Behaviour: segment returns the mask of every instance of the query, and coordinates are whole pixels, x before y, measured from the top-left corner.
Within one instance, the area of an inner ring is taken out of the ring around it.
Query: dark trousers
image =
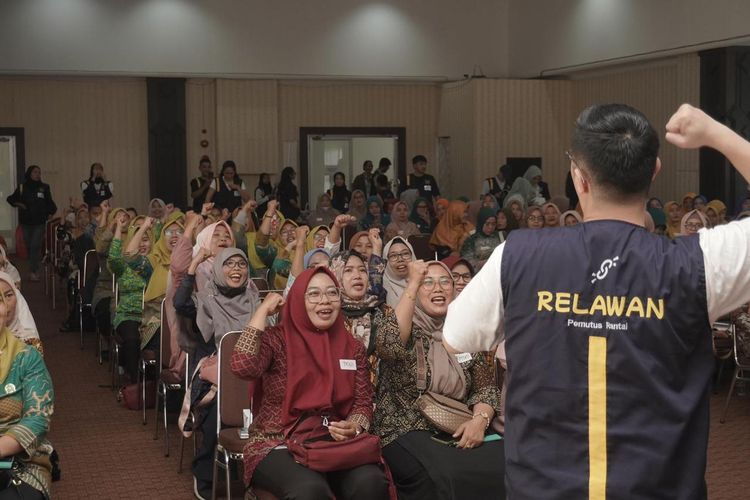
[[[295,462],[288,449],[272,450],[259,464],[253,473],[252,486],[268,491],[280,499],[299,500],[349,499],[364,500],[385,500],[389,499],[388,484],[384,471],[377,465],[373,464],[360,466],[352,469],[333,472],[325,474],[311,470]]]
[[[214,453],[217,443],[217,436],[216,432],[217,424],[217,413],[216,400],[214,399],[208,406],[200,409],[200,418],[202,419],[200,423],[201,437],[199,446],[192,462],[192,472],[196,479],[207,485],[213,483],[213,469]]]
[[[0,476],[0,500],[42,500],[45,498],[43,493],[23,482],[17,487],[10,484],[10,479],[7,473],[3,472]]]
[[[127,320],[121,322],[117,328],[117,333],[121,342],[119,357],[119,363],[123,368],[129,379],[130,383],[137,383],[138,379],[138,366],[140,355],[140,344],[141,342],[139,328],[141,322]]]
[[[98,301],[95,308],[94,313],[99,333],[102,336],[106,339],[108,339],[111,332],[111,319],[110,304],[112,299],[109,296]]]
[[[27,248],[31,272],[36,274],[39,269],[41,258],[41,251],[44,238],[45,228],[45,224],[41,224],[39,225],[22,225],[22,230],[25,244]]]

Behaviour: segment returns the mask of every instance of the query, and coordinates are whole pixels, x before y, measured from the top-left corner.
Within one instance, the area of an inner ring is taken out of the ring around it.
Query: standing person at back
[[[228,160],[223,163],[221,171],[218,177],[211,183],[205,199],[206,203],[214,203],[216,207],[228,210],[230,214],[237,208],[250,199],[246,186],[244,182],[237,173],[237,168],[234,161]]]
[[[99,206],[104,201],[112,198],[114,189],[112,182],[107,180],[104,171],[104,166],[100,163],[96,162],[91,165],[89,178],[81,182],[81,188],[83,200],[89,207],[94,206]]]
[[[508,166],[505,163],[498,168],[497,175],[484,180],[481,192],[482,195],[490,194],[494,196],[500,206],[503,207],[504,200],[510,189],[511,185],[507,180]]]
[[[355,177],[352,184],[352,192],[360,190],[364,193],[366,198],[375,195],[376,193],[373,174],[373,164],[371,160],[366,160],[363,164],[363,172]]]
[[[211,187],[212,182],[214,178],[211,161],[208,156],[203,155],[200,160],[199,165],[200,176],[194,178],[190,181],[191,197],[193,199],[192,208],[194,212],[201,213],[203,204],[206,203],[206,199],[208,191]]]
[[[30,281],[40,281],[38,274],[41,257],[41,251],[45,234],[45,224],[49,217],[57,212],[57,207],[52,199],[50,186],[41,181],[41,168],[36,165],[32,165],[27,168],[24,176],[24,180],[6,200],[9,204],[19,209],[19,222],[22,228],[24,241],[27,247],[30,266]]]
[[[627,105],[595,105],[583,111],[575,124],[569,156],[571,172],[585,217],[583,225],[533,231],[515,231],[494,252],[484,267],[449,308],[443,339],[458,352],[490,350],[504,339],[507,358],[506,443],[506,481],[509,499],[581,498],[598,499],[665,498],[706,499],[705,471],[709,423],[709,400],[713,367],[711,323],[750,300],[750,220],[739,221],[671,241],[649,233],[644,227],[643,209],[651,183],[660,170],[658,135],[644,115]],[[683,148],[712,147],[724,153],[746,179],[750,178],[750,144],[699,110],[684,104],[667,124],[667,140]],[[484,321],[465,322],[467,316]]]
[[[407,175],[407,183],[403,190],[413,189],[417,189],[421,197],[427,199],[433,208],[434,202],[440,195],[440,191],[436,179],[431,175],[426,173],[427,165],[427,160],[425,156],[421,155],[415,155],[412,160],[413,173]]]

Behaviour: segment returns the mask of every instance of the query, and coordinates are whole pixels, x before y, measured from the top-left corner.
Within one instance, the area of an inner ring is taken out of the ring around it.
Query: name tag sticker
[[[42,192],[38,192],[37,195],[38,198],[44,198],[44,193]]]
[[[461,354],[456,354],[456,358],[459,363],[464,363],[469,361],[473,358],[472,357],[471,353],[459,353]]]
[[[340,366],[341,370],[354,371],[356,371],[357,367],[356,366],[356,361],[352,359],[340,359]]]
[[[431,193],[432,189],[431,185],[427,184],[425,185],[424,186],[424,190]]]

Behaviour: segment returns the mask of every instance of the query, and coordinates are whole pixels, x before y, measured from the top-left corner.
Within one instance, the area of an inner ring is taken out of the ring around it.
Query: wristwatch
[[[474,414],[472,418],[477,418],[475,417],[480,416],[485,419],[486,423],[485,427],[485,431],[489,427],[490,423],[490,419],[488,413],[484,411],[482,411]]]

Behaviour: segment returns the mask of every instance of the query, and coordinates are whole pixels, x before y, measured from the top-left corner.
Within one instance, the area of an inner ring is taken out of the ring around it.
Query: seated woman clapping
[[[454,292],[454,282],[449,269],[442,263],[434,261],[426,263],[420,260],[409,263],[408,284],[395,310],[387,309],[383,318],[377,321],[376,353],[380,359],[375,418],[372,430],[381,437],[384,454],[401,499],[449,499],[504,498],[504,454],[502,440],[485,442],[485,434],[491,420],[499,408],[499,392],[495,383],[493,366],[484,354],[450,354],[442,343],[442,326]],[[468,415],[452,434],[440,433],[437,425],[418,409],[417,401],[426,391],[465,404]]]
[[[33,500],[49,498],[52,467],[50,461],[51,447],[46,438],[53,410],[54,394],[51,379],[41,355],[38,350],[18,340],[7,327],[3,326],[0,330],[0,402],[0,460],[17,462],[18,468],[13,471],[0,469],[0,497]],[[4,298],[0,302],[0,325],[8,324],[9,306]]]
[[[247,485],[269,491],[279,498],[316,499],[323,498],[380,499],[389,498],[387,479],[382,469],[374,461],[326,473],[299,464],[287,446],[296,435],[291,433],[295,426],[311,420],[319,425],[327,423],[331,441],[342,442],[358,437],[369,428],[373,409],[372,401],[373,391],[369,376],[369,367],[364,347],[346,330],[341,312],[341,297],[335,277],[327,268],[319,267],[306,270],[297,277],[289,293],[286,306],[282,297],[276,294],[269,294],[245,328],[232,356],[232,371],[244,379],[261,378],[264,392],[261,405],[250,430],[250,439],[244,450],[245,464],[244,480]],[[266,318],[280,312],[281,321],[278,326],[265,329]],[[350,462],[357,464],[359,457],[352,456]]]

